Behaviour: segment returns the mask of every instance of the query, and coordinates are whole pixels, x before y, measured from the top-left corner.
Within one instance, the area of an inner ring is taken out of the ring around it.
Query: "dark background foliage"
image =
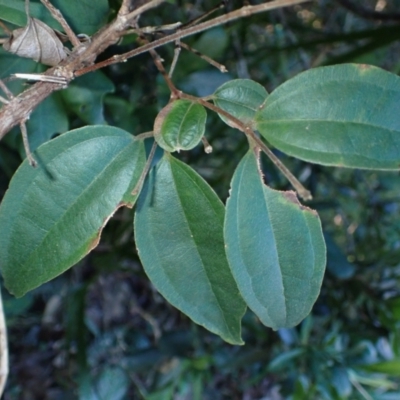
[[[152,288],[141,267],[133,243],[132,210],[121,209],[105,228],[100,245],[73,269],[20,299],[13,298],[3,289],[10,348],[10,374],[4,399],[36,399],[150,399],[271,399],[366,399],[399,400],[400,385],[400,317],[400,212],[399,203],[400,183],[398,174],[322,167],[308,164],[277,153],[315,196],[310,206],[318,211],[322,220],[328,248],[328,266],[320,297],[311,314],[300,326],[275,332],[264,327],[250,311],[243,319],[244,347],[231,346],[193,323],[171,306]],[[348,1],[320,0],[315,3],[253,16],[187,39],[186,43],[225,65],[230,72],[223,74],[196,56],[183,50],[173,79],[178,88],[197,95],[209,95],[223,82],[235,78],[252,78],[270,90],[300,72],[313,67],[346,62],[369,63],[398,74],[400,70],[400,0],[353,2],[363,9],[348,11]],[[61,108],[68,111],[68,121],[51,136],[90,123],[108,123],[136,134],[151,130],[155,116],[168,99],[169,93],[150,56],[146,54],[78,80],[73,91],[56,94]],[[179,158],[193,166],[214,188],[224,201],[227,197],[231,175],[247,147],[245,136],[222,123],[217,116],[209,114],[206,136],[215,150],[207,156],[201,147],[179,154]],[[141,25],[154,25],[189,20],[216,6],[217,1],[178,1],[164,5],[142,17]],[[18,133],[12,131],[0,145],[0,197],[4,194],[10,178],[20,162],[20,145]],[[274,188],[289,189],[286,181],[268,160],[264,160],[265,181]],[[118,47],[109,48],[102,58],[133,47],[135,38],[129,35]],[[171,62],[174,48],[171,44],[159,50],[167,66]],[[241,6],[242,1],[229,1],[229,10]],[[370,11],[380,8],[387,14],[385,19]],[[119,1],[110,0],[110,5],[117,10]]]

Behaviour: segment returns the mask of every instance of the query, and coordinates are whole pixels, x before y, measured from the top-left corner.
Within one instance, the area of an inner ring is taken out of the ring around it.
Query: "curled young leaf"
[[[202,105],[186,100],[177,100],[170,103],[160,111],[154,122],[154,137],[159,146],[165,150],[171,152],[183,150],[189,150],[195,147],[201,140],[204,134],[207,114],[205,109]]]

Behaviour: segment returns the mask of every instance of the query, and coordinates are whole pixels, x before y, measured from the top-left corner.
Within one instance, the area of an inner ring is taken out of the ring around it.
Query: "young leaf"
[[[233,274],[241,293],[247,304],[266,326],[276,329],[294,326],[307,316],[318,296],[325,269],[326,251],[319,218],[316,212],[301,205],[298,201],[294,192],[279,192],[264,185],[260,176],[256,158],[253,151],[249,151],[236,169],[231,185],[231,195],[227,202],[224,232],[228,260]]]
[[[224,206],[209,185],[187,165],[166,154],[150,175],[144,187],[139,199],[135,216],[135,237],[139,255],[147,274],[159,292],[173,305],[189,316],[192,320],[219,335],[226,341],[233,344],[242,344],[240,333],[240,321],[246,308],[230,271],[224,250],[223,233]]]
[[[143,143],[134,140],[132,136],[126,132],[116,128],[104,126],[93,126],[70,131],[39,147],[35,156],[39,164],[38,168],[33,168],[25,161],[14,176],[0,207],[0,265],[7,289],[18,297],[60,274],[75,264],[98,245],[101,232],[106,223],[118,208],[124,205],[132,207],[136,199],[131,194],[145,165],[145,156]]]
[[[304,160],[319,164],[370,169],[395,170],[400,169],[400,115],[399,111],[400,93],[400,77],[373,66],[348,64],[318,68],[305,72],[286,82],[269,95],[263,109],[256,113],[256,127],[269,142],[281,151]]]
[[[253,124],[253,122],[256,112],[265,101],[268,95],[268,94],[264,87],[254,81],[246,79],[236,79],[228,82],[219,87],[212,96],[215,105],[232,115],[246,124]],[[221,119],[227,124],[234,127],[234,123],[222,115],[220,115]]]
[[[207,114],[205,109],[202,105],[185,100],[176,100],[163,108],[157,116],[154,123],[154,137],[159,146],[170,152],[185,150],[189,150],[197,146],[204,134]]]

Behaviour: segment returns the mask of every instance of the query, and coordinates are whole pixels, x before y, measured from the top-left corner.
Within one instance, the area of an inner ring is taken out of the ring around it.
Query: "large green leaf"
[[[192,320],[219,335],[229,343],[242,344],[240,333],[240,322],[245,310],[245,306],[229,269],[224,250],[223,233],[224,206],[209,185],[187,165],[166,154],[156,168],[150,175],[139,199],[135,219],[135,237],[140,258],[147,274],[159,292],[173,305],[189,316]]]
[[[223,84],[215,92],[212,97],[215,105],[232,115],[246,124],[253,124],[256,112],[265,101],[268,95],[268,94],[264,87],[254,81],[247,79],[236,79]],[[222,120],[229,125],[235,127],[234,123],[224,116],[220,115]]]
[[[316,212],[301,205],[293,192],[279,192],[264,185],[258,170],[257,160],[253,151],[249,151],[240,163],[233,177],[231,187],[231,195],[227,202],[224,232],[228,260],[233,274],[241,293],[247,304],[265,325],[275,329],[294,326],[307,316],[319,293],[326,262],[326,251],[320,221]]]
[[[20,296],[67,270],[97,246],[103,227],[116,210],[123,205],[132,206],[137,199],[130,194],[144,168],[145,156],[143,143],[134,140],[132,136],[126,132],[116,128],[104,126],[92,126],[71,131],[39,147],[35,155],[39,167],[33,169],[26,160],[18,170],[13,179],[0,207],[0,265],[6,286],[15,296]]]
[[[269,95],[264,108],[256,113],[256,125],[261,134],[273,145],[281,151],[304,160],[320,164],[371,169],[400,169],[400,115],[399,111],[400,95],[400,77],[373,66],[349,64],[318,68],[305,72],[286,82]]]

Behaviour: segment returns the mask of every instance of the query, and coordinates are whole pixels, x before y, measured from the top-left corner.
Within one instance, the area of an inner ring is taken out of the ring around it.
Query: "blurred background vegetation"
[[[15,299],[3,289],[10,348],[10,374],[4,399],[101,400],[143,399],[150,400],[217,400],[221,399],[268,400],[358,399],[400,400],[400,174],[323,167],[307,164],[276,153],[313,193],[315,199],[309,204],[321,215],[328,248],[328,266],[320,297],[310,316],[296,328],[273,331],[264,327],[250,311],[243,318],[244,347],[232,346],[195,324],[171,306],[154,290],[143,272],[133,243],[132,210],[121,209],[105,228],[100,245],[73,269],[20,299]],[[269,92],[298,73],[313,67],[347,62],[368,63],[398,74],[400,70],[400,0],[320,0],[308,4],[256,15],[187,39],[186,43],[226,66],[229,72],[224,74],[183,49],[173,79],[179,88],[195,95],[210,95],[221,83],[234,78],[250,78],[265,86]],[[78,79],[67,90],[55,94],[58,107],[42,118],[60,114],[48,135],[52,137],[85,124],[106,123],[123,128],[135,134],[151,130],[155,115],[168,100],[169,93],[150,56],[146,54]],[[225,201],[234,169],[247,147],[245,136],[223,124],[219,118],[209,113],[206,136],[215,151],[207,156],[201,147],[177,155],[197,170]],[[160,25],[177,21],[187,22],[219,4],[217,0],[191,1],[171,1],[142,17],[141,25]],[[10,178],[21,161],[19,133],[15,131],[0,143],[0,198],[4,194]],[[263,161],[266,184],[278,189],[289,189],[288,183],[267,159]],[[137,38],[133,35],[125,38],[121,44],[107,50],[102,59],[134,47]],[[173,55],[173,45],[167,45],[159,51],[168,67]],[[240,7],[243,1],[226,1],[228,10]],[[111,9],[118,10],[119,0],[110,0]],[[345,7],[356,4],[353,12]]]

